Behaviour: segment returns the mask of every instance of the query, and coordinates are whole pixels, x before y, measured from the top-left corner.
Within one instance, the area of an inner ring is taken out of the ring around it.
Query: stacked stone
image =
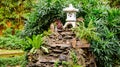
[[[49,36],[47,41],[48,41],[50,45],[53,44],[65,44],[70,45],[71,40],[74,38],[75,38],[75,34],[73,32],[69,31],[64,31],[60,30],[56,33],[53,33],[53,34]],[[50,39],[50,40],[49,41],[49,39]]]
[[[82,47],[85,47],[83,45],[81,48],[81,44],[82,45],[84,44],[82,43],[81,42],[78,38],[77,39],[74,32],[71,31],[73,30],[60,30],[56,33],[54,33],[45,38],[45,47],[48,48],[49,52],[50,53],[47,53],[43,50],[38,50],[37,53],[31,56],[32,57],[30,61],[29,59],[29,62],[28,67],[54,67],[54,63],[57,62],[67,61],[68,62],[72,62],[70,54],[70,51],[73,50],[75,51],[78,61],[78,64],[82,65],[83,67],[95,67],[95,65],[94,58],[90,59],[90,58],[94,56],[88,51],[88,49]],[[87,45],[87,48],[89,47],[88,43]],[[63,66],[58,66],[61,67]],[[84,49],[81,49],[82,48]],[[91,65],[92,63],[92,66]]]

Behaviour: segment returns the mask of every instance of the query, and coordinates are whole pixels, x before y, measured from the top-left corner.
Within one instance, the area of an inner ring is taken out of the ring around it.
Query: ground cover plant
[[[1,58],[0,59],[0,67],[15,66],[27,67],[26,66],[27,61],[24,55],[23,56],[19,56],[10,58],[3,58],[5,57]]]
[[[23,42],[22,44],[23,40],[20,38],[12,35],[11,35],[4,37],[0,37],[0,48],[3,49],[22,49],[23,47]]]

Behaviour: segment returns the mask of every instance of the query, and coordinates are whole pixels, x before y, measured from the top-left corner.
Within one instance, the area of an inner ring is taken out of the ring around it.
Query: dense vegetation
[[[33,8],[34,3],[35,5],[35,1],[31,0],[0,0],[0,49],[23,49],[23,46],[24,40],[20,38],[20,33],[23,29],[24,27],[24,22],[29,14],[32,10]],[[27,67],[25,66],[27,61],[26,60],[25,56],[23,54],[23,56],[8,58],[4,58],[0,57],[0,67],[5,67],[12,66],[12,67],[16,66]]]
[[[53,22],[55,22],[55,20],[61,20],[64,24],[65,19],[65,15],[66,16],[64,12],[62,11],[64,7],[68,6],[69,3],[73,3],[79,10],[80,8],[80,11],[78,14],[80,17],[80,14],[84,14],[85,13],[81,13],[82,11],[82,9],[81,9],[79,4],[76,4],[77,2],[73,0],[68,1],[60,0],[46,0],[42,1],[39,1],[39,2],[35,8],[37,9],[33,12],[32,13],[29,17],[27,21],[26,22],[25,30],[24,30],[23,34],[28,36],[32,36],[34,34],[38,34],[43,32],[43,31],[48,29],[50,24]]]
[[[74,0],[65,1],[63,2],[62,0],[58,1],[58,0],[53,1],[51,0],[46,3],[45,4],[46,0],[45,1],[41,1],[42,4],[37,7],[36,7],[38,11],[32,13],[32,18],[30,15],[30,18],[27,23],[25,27],[26,27],[25,30],[26,32],[24,33],[30,36],[34,34],[38,34],[42,32],[42,31],[47,29],[45,27],[49,28],[48,27],[48,26],[52,21],[53,23],[54,19],[58,19],[63,20],[64,23],[65,18],[63,17],[65,17],[64,13],[61,13],[62,8],[63,8],[69,4],[71,1],[75,6],[76,7],[80,9],[80,12],[77,13],[78,17],[82,16],[85,19],[84,24],[85,24],[83,29],[80,27],[81,28],[80,30],[84,30],[84,34],[86,32],[88,33],[82,37],[85,38],[91,43],[91,49],[95,55],[96,56],[96,60],[98,64],[96,64],[100,67],[112,67],[114,65],[119,64],[120,58],[119,59],[120,53],[120,49],[119,51],[120,46],[119,45],[120,27],[119,28],[120,22],[120,13],[119,8],[113,8],[109,6],[109,1],[104,1],[93,0],[89,0],[73,1]],[[79,36],[80,35],[83,34],[78,32]],[[43,4],[46,6],[41,6]],[[96,29],[93,29],[94,28]],[[92,29],[94,30],[91,30]],[[85,37],[86,36],[88,37]],[[105,63],[102,63],[103,62]]]
[[[4,58],[0,58],[0,67],[3,67],[14,66],[27,67],[25,66],[27,62],[27,61],[25,57],[26,56],[21,56],[17,57],[7,58],[2,57]]]
[[[120,65],[120,57],[119,59],[120,53],[120,12],[120,8],[115,8],[120,6],[120,1],[118,0],[94,0],[70,0],[66,1],[62,0],[39,0],[34,1],[30,0],[17,0],[19,1],[14,0],[4,1],[6,0],[1,0],[0,3],[0,32],[2,36],[1,38],[0,36],[0,48],[11,49],[20,49],[29,50],[32,48],[40,48],[42,42],[41,40],[41,44],[37,45],[32,43],[32,41],[38,41],[31,37],[33,37],[36,35],[41,35],[44,31],[48,29],[50,24],[56,20],[61,20],[64,25],[66,14],[61,10],[65,7],[69,5],[68,4],[72,3],[75,7],[79,9],[79,12],[77,13],[77,17],[83,17],[85,22],[79,23],[80,26],[76,28],[76,33],[78,37],[83,38],[87,40],[91,43],[91,51],[95,54],[96,58],[97,66],[100,67],[115,67],[116,65]],[[31,40],[31,45],[29,42],[30,38],[28,41],[26,38],[26,36],[30,36]],[[23,30],[21,35],[21,29]],[[37,2],[36,4],[34,3]],[[24,28],[23,27],[24,24]]]
[[[10,33],[8,34],[15,34],[13,33],[17,30],[15,29],[20,30],[22,30],[24,25],[24,22],[27,17],[27,16],[30,12],[31,11],[34,4],[35,4],[34,1],[30,0],[8,0],[10,1],[4,0],[0,0],[0,35],[4,35],[4,31],[9,28],[12,29]]]
[[[119,61],[120,51],[119,52],[120,45],[119,40],[120,42],[119,38],[120,32],[119,24],[120,26],[120,19],[119,21],[120,12],[118,8],[112,8],[106,3],[108,2],[103,2],[95,0],[91,1],[81,1],[83,2],[83,6],[82,7],[87,13],[87,15],[85,17],[85,22],[86,24],[91,22],[91,20],[92,20],[94,27],[95,25],[96,30],[92,31],[89,32],[94,32],[95,34],[95,31],[98,37],[97,39],[94,39],[89,36],[88,39],[88,41],[89,39],[91,43],[91,47],[93,52],[96,56],[96,60],[98,63],[97,65],[100,67],[111,67],[115,64],[120,62]],[[92,34],[90,35],[94,37],[95,35],[93,36]],[[105,62],[103,63],[100,62]],[[89,7],[89,11],[88,9]]]

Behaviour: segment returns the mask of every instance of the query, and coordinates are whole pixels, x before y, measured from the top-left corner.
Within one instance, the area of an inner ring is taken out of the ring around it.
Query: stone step
[[[36,63],[52,63],[56,62],[57,59],[56,58],[48,57],[48,56],[41,59],[38,59],[40,60]]]
[[[83,43],[79,41],[77,41],[76,47],[79,48],[89,48],[90,46],[90,44],[88,43]]]
[[[71,45],[65,44],[48,44],[48,46],[53,47],[64,47],[62,48],[69,47],[67,48],[71,47]]]
[[[49,56],[54,57],[59,57],[59,54],[51,53],[50,52]]]
[[[66,32],[61,32],[61,35],[66,35],[67,34],[68,35],[73,34],[75,33],[68,31],[64,31]]]
[[[85,44],[81,45],[78,45],[75,47],[80,48],[90,48],[90,44]]]
[[[65,39],[73,39],[73,36],[70,36],[68,35],[63,38]]]
[[[62,53],[63,51],[64,50],[55,49],[51,50],[56,53]]]
[[[69,44],[49,44],[48,46],[52,47],[53,48],[59,47],[61,49],[69,48],[73,47]],[[76,45],[77,48],[89,48],[90,46],[90,44],[88,43],[84,43],[86,44],[79,42],[77,42]]]

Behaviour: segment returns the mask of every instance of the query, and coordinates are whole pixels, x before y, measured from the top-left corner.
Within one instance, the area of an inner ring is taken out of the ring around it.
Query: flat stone
[[[71,32],[62,32],[61,35],[73,35],[73,33]]]
[[[83,45],[81,41],[77,41],[76,46],[81,45]]]
[[[90,44],[77,44],[77,46],[75,47],[80,48],[89,48],[90,46]]]
[[[56,46],[63,47],[71,47],[71,45],[63,44],[51,44],[48,46],[54,47],[58,47]]]
[[[58,54],[53,53],[49,54],[49,56],[58,57],[60,55]]]
[[[82,39],[79,41],[83,44],[88,44],[89,43],[86,39]]]
[[[49,35],[49,38],[55,38],[55,35]]]
[[[36,64],[33,63],[26,66],[27,67],[36,67]]]
[[[72,32],[72,31],[71,27],[70,29],[68,28],[63,31],[67,31]]]
[[[61,54],[59,57],[59,60],[62,61],[66,61],[67,59],[67,57],[66,56]]]
[[[52,39],[51,38],[52,42],[56,42],[54,41],[56,40]]]
[[[72,47],[75,48],[76,46],[76,42],[77,44],[76,39],[77,38],[73,38],[72,41]]]
[[[57,29],[57,30],[59,33],[63,31],[62,29]]]
[[[65,39],[72,39],[74,37],[70,36],[68,36],[68,35],[63,38]]]
[[[62,65],[58,67],[64,67]]]
[[[56,61],[54,57],[54,59],[50,57],[46,57],[48,58],[43,58],[39,59],[39,62],[42,63],[54,63]]]
[[[57,49],[53,49],[53,52],[62,53],[64,51]]]
[[[61,50],[64,50],[68,47],[60,47]]]
[[[66,40],[66,44],[69,45],[71,45],[71,41],[70,40]]]
[[[57,44],[60,44],[64,42],[62,40],[58,40],[54,42]]]
[[[68,54],[70,52],[66,51],[64,52],[62,53],[64,54]]]
[[[59,40],[62,40],[62,36],[60,34],[58,37]]]

